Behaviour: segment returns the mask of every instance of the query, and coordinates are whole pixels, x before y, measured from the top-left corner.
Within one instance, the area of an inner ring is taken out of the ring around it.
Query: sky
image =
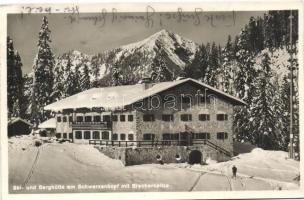
[[[31,72],[34,59],[37,53],[38,33],[42,23],[43,15],[47,16],[49,23],[49,28],[51,31],[51,47],[56,57],[61,54],[74,49],[86,54],[95,54],[124,45],[142,40],[159,31],[165,29],[178,34],[183,37],[190,39],[199,44],[209,42],[214,42],[222,46],[226,43],[228,35],[235,37],[248,22],[251,16],[262,16],[264,12],[257,12],[244,11],[240,12],[187,12],[155,13],[151,14],[145,13],[118,13],[114,12],[110,13],[68,14],[9,14],[7,31],[8,36],[12,38],[14,43],[14,47],[19,53],[21,57],[23,65],[23,72],[27,73]]]

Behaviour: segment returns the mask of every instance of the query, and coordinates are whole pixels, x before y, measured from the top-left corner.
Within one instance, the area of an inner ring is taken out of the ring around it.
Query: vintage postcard
[[[245,2],[188,3],[42,4],[9,5],[1,7],[1,189],[3,199],[46,198],[85,198],[110,198],[155,199],[206,198],[211,199],[234,198],[297,198],[304,197],[301,167],[301,152],[303,115],[303,5],[300,1],[259,3]]]

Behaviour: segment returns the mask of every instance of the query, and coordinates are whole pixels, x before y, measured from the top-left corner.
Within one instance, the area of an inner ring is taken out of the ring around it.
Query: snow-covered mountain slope
[[[162,30],[141,41],[122,46],[117,48],[94,55],[87,55],[75,50],[64,54],[58,58],[57,63],[61,63],[64,67],[67,62],[67,57],[69,54],[72,62],[71,70],[74,71],[77,65],[82,65],[77,69],[82,72],[83,63],[87,64],[89,68],[91,80],[96,79],[101,79],[110,76],[112,70],[114,66],[119,68],[123,74],[132,74],[134,80],[137,80],[144,76],[149,76],[151,73],[151,65],[156,55],[162,53],[169,70],[176,75],[180,73],[188,63],[190,63],[193,59],[198,46],[197,44],[190,40],[182,37],[177,34],[164,30]]]
[[[286,48],[279,48],[272,51],[268,50],[270,49],[265,49],[258,54],[255,59],[255,63],[258,70],[259,69],[262,63],[262,58],[264,53],[266,53],[269,55],[271,64],[270,66],[274,75],[275,75],[274,78],[278,80],[277,81],[280,85],[283,81],[284,76],[287,76],[290,71],[289,72],[288,66],[291,64],[289,63],[290,55]]]
[[[171,61],[182,68],[193,59],[195,53],[197,48],[197,44],[190,40],[183,38],[177,34],[170,32],[166,30],[162,30],[143,40],[138,42],[125,45],[117,49],[118,51],[116,59],[120,60],[123,55],[125,57],[131,54],[139,51],[145,54],[147,54],[151,57],[155,56],[157,52],[163,50]],[[177,52],[180,50],[187,55],[182,55],[181,52]],[[184,56],[187,56],[186,60]]]

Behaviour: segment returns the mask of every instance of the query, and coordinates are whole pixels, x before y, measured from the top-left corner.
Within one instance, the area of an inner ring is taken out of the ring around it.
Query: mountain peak
[[[125,45],[120,47],[121,50],[126,51],[132,51],[132,53],[134,49],[139,49],[152,50],[159,47],[155,46],[158,45],[164,48],[169,48],[174,49],[178,46],[182,46],[188,49],[192,52],[195,52],[197,48],[197,44],[195,43],[191,40],[184,38],[177,34],[172,32],[165,29],[163,29],[142,40],[141,41]]]
[[[150,37],[155,36],[168,36],[173,33],[171,33],[171,32],[165,29],[163,29],[159,31],[150,36]]]

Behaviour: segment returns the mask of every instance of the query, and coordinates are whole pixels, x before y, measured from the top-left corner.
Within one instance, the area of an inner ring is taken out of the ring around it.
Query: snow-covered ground
[[[13,138],[9,139],[9,178],[10,192],[15,193],[72,192],[100,192],[131,191],[205,191],[254,190],[298,189],[298,181],[293,180],[299,173],[299,162],[288,159],[286,159],[286,152],[280,152],[266,151],[259,149],[255,149],[250,153],[240,155],[227,162],[217,163],[210,161],[210,165],[195,165],[191,166],[183,163],[179,164],[168,164],[162,165],[154,164],[131,166],[126,167],[118,160],[111,159],[101,153],[92,146],[67,143],[60,144],[55,142],[51,143],[46,143],[39,147],[34,146],[34,141],[33,136],[24,136],[20,138]],[[231,165],[236,165],[240,174],[236,180],[231,179]],[[95,186],[95,188],[81,188],[79,184],[90,186]],[[13,186],[21,186],[22,190],[13,190]],[[66,188],[53,188],[58,185]],[[76,187],[67,189],[67,185]]]
[[[218,163],[216,161],[208,160],[209,165],[193,165],[193,166],[186,164],[170,164],[176,167],[188,168],[195,171],[201,171],[218,174],[222,174],[231,177],[232,175],[232,167],[236,166],[238,170],[238,175],[240,179],[252,179],[259,180],[265,182],[269,184],[275,189],[295,189],[299,188],[299,183],[296,179],[300,176],[299,167],[299,162],[288,158],[287,152],[279,151],[267,151],[259,148],[255,148],[249,153],[244,153],[232,158],[230,161]]]

